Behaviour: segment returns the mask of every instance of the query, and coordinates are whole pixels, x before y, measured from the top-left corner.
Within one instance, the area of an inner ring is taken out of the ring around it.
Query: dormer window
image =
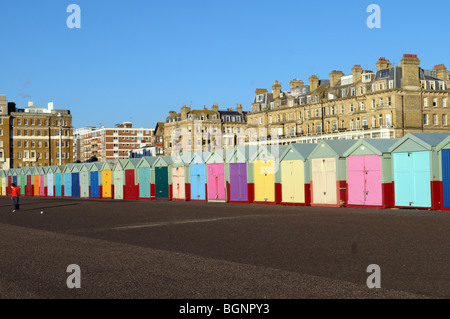
[[[351,89],[351,96],[355,96],[355,89],[353,86]]]
[[[383,70],[382,70],[379,72],[379,76],[380,78],[384,78],[389,76],[389,69],[385,69]]]
[[[258,102],[262,102],[264,97],[264,95],[262,94],[258,95],[257,94],[256,101]]]
[[[430,82],[430,88],[431,90],[435,90],[435,82]]]
[[[346,97],[346,89],[342,89],[341,92],[342,97]]]

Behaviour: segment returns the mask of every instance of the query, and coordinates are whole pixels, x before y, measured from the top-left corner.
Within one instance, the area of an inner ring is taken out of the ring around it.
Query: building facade
[[[154,129],[146,128],[134,128],[131,122],[125,122],[122,124],[118,124],[111,128],[103,127],[99,128],[91,127],[78,128],[75,132],[76,139],[74,143],[77,157],[73,159],[76,162],[85,162],[94,159],[101,161],[119,159],[127,159],[132,151],[145,147],[154,146],[155,142]]]
[[[0,165],[2,169],[28,167],[33,167],[59,165],[61,160],[62,165],[72,162],[73,152],[73,139],[72,116],[69,110],[55,109],[53,103],[49,103],[47,108],[35,106],[31,100],[28,104],[28,107],[22,109],[16,107],[14,103],[6,102],[6,98],[3,94],[0,98]]]
[[[399,66],[393,66],[386,58],[380,58],[376,64],[376,71],[365,70],[359,65],[354,66],[350,75],[336,70],[331,72],[328,79],[319,79],[315,74],[309,78],[309,85],[304,85],[303,81],[297,79],[290,82],[290,91],[282,92],[280,82],[275,81],[270,94],[266,89],[257,89],[248,117],[249,143],[268,139],[283,144],[294,142],[316,142],[323,139],[394,138],[399,138],[410,132],[448,132],[448,110],[450,106],[450,94],[449,87],[450,73],[442,63],[429,70],[420,68],[420,61],[416,55],[405,54]]]
[[[211,109],[204,108],[200,110],[193,110],[189,107],[183,106],[180,113],[171,111],[164,124],[164,151],[166,155],[171,155],[174,150],[178,152],[193,152],[210,151],[214,149],[229,148],[233,148],[236,143],[244,143],[244,134],[247,127],[246,117],[247,113],[243,111],[241,104],[238,104],[235,112],[230,108],[221,111],[216,103]]]

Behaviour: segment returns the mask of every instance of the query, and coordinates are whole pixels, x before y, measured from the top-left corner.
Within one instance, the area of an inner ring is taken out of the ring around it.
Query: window
[[[28,125],[28,119],[24,119],[24,125]]]
[[[379,124],[378,122],[380,128],[381,127],[383,126],[383,116],[381,113],[379,116]]]
[[[360,118],[357,118],[356,121],[356,128],[357,130],[360,129]]]
[[[21,119],[17,119],[17,125],[21,125]]]
[[[386,122],[386,126],[389,127],[391,126],[391,114],[386,114],[385,117]]]
[[[321,123],[317,123],[317,133],[321,133],[322,130]]]
[[[20,159],[22,159],[22,153],[20,152],[17,153],[17,158]]]
[[[354,110],[353,102],[350,106],[350,112],[353,112]]]
[[[364,102],[361,102],[360,107],[361,110],[364,110],[365,108]]]
[[[392,80],[390,80],[389,83],[389,89],[393,89],[394,85],[394,81]]]
[[[344,105],[341,105],[341,114],[345,113],[344,112]]]
[[[354,130],[354,121],[352,118],[350,121],[350,130]]]
[[[363,117],[362,122],[363,127],[367,127],[367,118],[365,117]]]
[[[360,93],[361,95],[364,94],[364,89],[361,85],[360,89]]]
[[[438,118],[437,114],[433,114],[433,125],[436,126],[438,125]]]
[[[424,98],[423,101],[423,106],[426,107],[428,106],[428,98]]]
[[[17,130],[17,136],[21,136],[21,130]]]
[[[333,115],[334,115],[334,107],[332,106],[330,110],[330,114]]]
[[[445,115],[442,115],[442,124],[443,126],[447,126],[447,114],[443,114]]]
[[[442,107],[447,107],[447,98],[443,98],[442,101]]]
[[[262,124],[262,117],[260,117],[260,124]]]
[[[423,117],[423,123],[424,125],[428,125],[428,114],[424,114]]]
[[[390,105],[392,104],[391,97],[388,97],[388,106],[392,106]]]
[[[372,102],[372,109],[376,108],[375,107],[375,99],[373,99]]]
[[[353,86],[351,89],[351,96],[355,96],[355,89]]]
[[[383,107],[383,98],[380,98],[379,101],[379,106],[382,107]]]
[[[35,125],[35,120],[33,119],[31,119],[31,125]]]
[[[337,121],[333,121],[333,125],[332,128],[334,132],[337,131]]]

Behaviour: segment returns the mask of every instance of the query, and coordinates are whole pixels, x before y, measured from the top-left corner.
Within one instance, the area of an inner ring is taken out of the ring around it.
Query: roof
[[[398,148],[405,140],[409,139],[413,140],[424,147],[429,150],[433,147],[437,146],[449,136],[450,136],[450,133],[425,133],[420,132],[416,133],[408,133],[402,138],[390,147],[389,150],[391,152]]]
[[[305,159],[310,155],[317,145],[316,143],[290,143],[291,147],[293,148],[302,155]]]
[[[389,152],[389,148],[399,140],[400,139],[360,139],[368,143],[373,146],[380,151],[384,153]]]
[[[390,147],[396,143],[399,139],[367,139],[361,138],[353,145],[342,154],[346,157],[350,155],[358,149],[362,144],[366,144],[370,150],[376,154],[381,156],[383,152],[384,153],[389,153],[389,151]]]
[[[324,143],[330,147],[338,156],[342,157],[346,151],[347,150],[358,141],[354,140],[323,140],[317,145],[316,150],[323,143]]]

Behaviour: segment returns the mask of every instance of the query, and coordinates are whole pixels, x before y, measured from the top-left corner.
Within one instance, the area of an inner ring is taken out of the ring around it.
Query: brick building
[[[75,134],[74,148],[76,149],[74,161],[86,162],[94,158],[99,161],[119,159],[124,159],[128,158],[131,151],[141,148],[155,145],[154,129],[146,128],[134,128],[131,122],[125,122],[122,124],[118,124],[111,128],[103,127],[99,128],[91,127],[85,127],[77,129],[74,134]]]
[[[55,109],[53,103],[49,103],[47,108],[35,106],[31,100],[28,104],[27,108],[17,108],[15,104],[7,101],[5,95],[0,95],[0,169],[18,168],[25,167],[58,165],[60,157],[60,148],[61,150],[61,164],[71,163],[73,152],[72,116],[69,110]],[[62,134],[60,138],[60,130]]]

